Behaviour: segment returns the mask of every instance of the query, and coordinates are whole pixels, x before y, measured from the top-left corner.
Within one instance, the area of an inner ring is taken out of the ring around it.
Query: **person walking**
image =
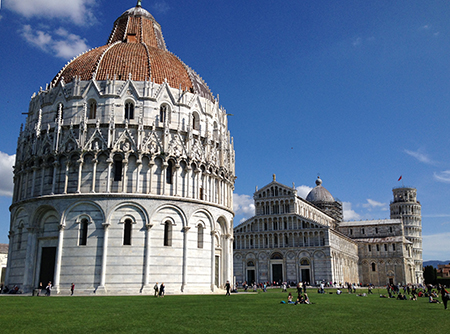
[[[70,288],[71,292],[71,296],[73,296],[75,287],[75,284],[73,283],[71,283],[71,290]]]
[[[449,292],[446,290],[446,286],[443,285],[441,288],[441,295],[445,310],[447,309],[447,305],[448,301],[450,298]]]
[[[165,288],[165,287],[164,283],[161,283],[159,291],[159,295],[160,297],[164,297],[165,291],[164,292]]]
[[[158,282],[156,282],[156,284],[154,286],[154,295],[155,297],[159,297],[159,291]]]
[[[51,295],[51,291],[52,287],[51,281],[49,281],[46,287],[46,296],[50,296]]]
[[[230,288],[231,288],[229,280],[228,279],[225,285],[226,289],[226,296],[230,296]]]

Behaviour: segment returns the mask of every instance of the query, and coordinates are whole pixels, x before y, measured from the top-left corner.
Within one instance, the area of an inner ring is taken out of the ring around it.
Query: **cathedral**
[[[304,199],[298,196],[295,187],[289,187],[277,182],[274,174],[272,182],[254,193],[255,216],[234,227],[234,252],[233,256],[234,274],[236,282],[308,282],[313,285],[321,282],[371,284],[382,286],[388,284],[423,284],[422,259],[421,206],[416,197],[417,192],[415,188],[402,187],[393,189],[394,198],[390,205],[390,219],[355,221],[343,221],[343,210],[342,203],[334,199],[330,192],[322,186],[322,180],[318,178],[315,186]]]
[[[68,291],[74,281],[79,294],[127,294],[150,293],[155,282],[164,283],[168,293],[213,293],[232,277],[233,192],[235,179],[235,156],[232,138],[228,130],[227,115],[202,78],[193,70],[167,49],[160,25],[139,1],[136,6],[124,12],[115,22],[106,44],[83,53],[66,64],[48,85],[32,95],[25,126],[20,129],[14,171],[14,190],[11,212],[8,258],[5,285],[17,285],[26,293],[51,281],[56,292]]]

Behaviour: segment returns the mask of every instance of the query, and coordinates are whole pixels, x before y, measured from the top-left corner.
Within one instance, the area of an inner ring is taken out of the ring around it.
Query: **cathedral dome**
[[[316,181],[316,187],[312,189],[309,193],[306,198],[306,200],[312,203],[319,202],[327,202],[331,203],[335,202],[335,200],[328,190],[322,186],[322,181],[319,176]]]
[[[85,81],[93,79],[98,81],[111,80],[117,80],[152,81],[160,85],[166,80],[170,87],[194,93],[213,101],[213,96],[208,86],[198,74],[185,64],[176,56],[167,50],[160,26],[149,12],[142,8],[139,1],[135,7],[124,12],[115,22],[107,44],[88,51],[73,59],[56,75],[52,82],[53,87],[62,81],[66,83],[73,81],[75,77]]]

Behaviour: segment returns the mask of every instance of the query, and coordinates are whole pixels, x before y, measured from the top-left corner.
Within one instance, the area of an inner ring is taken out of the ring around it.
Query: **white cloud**
[[[52,37],[51,32],[47,32],[40,30],[33,30],[30,25],[25,25],[21,32],[23,38],[32,45],[39,48],[45,52],[53,54],[58,57],[66,59],[69,59],[80,54],[90,48],[86,45],[86,40],[77,35],[70,33],[63,28],[57,29]]]
[[[435,162],[429,158],[426,154],[419,152],[419,150],[415,152],[415,151],[406,150],[405,148],[404,152],[409,155],[415,158],[421,162],[423,163],[432,165],[436,163]]]
[[[3,175],[0,179],[0,196],[6,196],[11,197],[13,193],[13,167],[15,160],[15,155],[9,155],[5,153],[0,151],[0,175]]]
[[[422,235],[423,249],[423,260],[427,261],[430,260],[439,260],[446,261],[450,259],[450,242],[449,244],[450,236],[450,231],[445,233],[436,234],[430,235]]]
[[[352,204],[349,202],[343,202],[343,212],[344,220],[346,221],[353,220],[357,220],[361,219],[361,216],[353,210],[352,209]]]
[[[68,1],[54,0],[3,0],[4,7],[21,15],[27,18],[35,17],[56,18],[62,20],[70,19],[74,23],[79,25],[92,23],[95,22],[95,18],[93,10],[96,4],[96,0],[72,0]]]
[[[382,203],[371,199],[367,199],[367,203],[361,205],[365,208],[368,208],[369,211],[373,210],[371,209],[379,208],[383,211],[389,210],[388,209],[388,204],[386,203]]]
[[[352,45],[356,47],[361,45],[362,43],[362,38],[360,37],[358,37],[354,39],[352,43]]]
[[[441,182],[450,183],[450,170],[445,170],[447,171],[436,172],[434,173],[434,177],[437,181]]]
[[[157,1],[156,3],[155,1],[151,7],[152,8],[152,12],[161,13],[163,14],[167,12],[171,9],[168,3],[164,1]]]
[[[248,195],[240,195],[235,193],[234,195],[233,193],[233,209],[236,215],[240,215],[244,216],[244,220],[251,217],[255,215],[255,209],[253,197],[252,197]]]
[[[306,198],[309,193],[313,188],[310,187],[305,185],[300,185],[302,186],[296,187],[296,188],[298,196],[299,196],[304,199],[306,199]]]

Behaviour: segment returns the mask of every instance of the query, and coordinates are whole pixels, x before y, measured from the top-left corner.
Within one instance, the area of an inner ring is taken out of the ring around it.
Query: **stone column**
[[[176,196],[178,196],[178,180],[180,175],[179,174],[180,166],[178,161],[174,167],[174,176],[173,174],[174,180],[174,191],[173,195]]]
[[[185,178],[186,182],[186,187],[185,196],[186,198],[190,198],[190,182],[192,167],[191,169],[190,165],[187,165],[186,168]]]
[[[144,279],[143,286],[141,290],[142,293],[151,291],[151,287],[149,286],[150,262],[150,230],[153,225],[153,224],[148,223],[145,225],[146,229],[145,249],[144,266]]]
[[[109,228],[110,224],[108,223],[103,223],[104,230],[103,243],[103,250],[101,268],[101,272],[100,285],[96,288],[96,293],[101,294],[102,294],[106,293],[106,289],[105,285],[106,281],[107,257],[108,243]]]
[[[166,176],[168,164],[166,161],[163,161],[162,165],[161,166],[161,175],[162,181],[161,188],[161,194],[164,195],[165,195],[166,187]]]
[[[56,184],[56,178],[59,165],[60,166],[59,162],[55,160],[53,163],[53,171],[52,188],[51,193],[52,195],[55,194]]]
[[[35,287],[35,283],[33,286],[33,281],[34,277],[33,276],[35,272],[34,269],[35,269],[37,244],[37,237],[36,235],[37,229],[31,227],[27,228],[28,234],[27,241],[27,245],[24,271],[23,288],[24,291],[32,291]]]
[[[148,173],[151,173],[149,174],[148,183],[149,181],[147,193],[148,194],[152,192],[152,185],[153,169],[154,163],[151,161],[150,160],[148,165],[149,167]]]
[[[224,273],[225,274],[223,278],[222,283],[226,282],[226,280],[230,280],[231,283],[233,277],[232,266],[233,268],[232,259],[232,255],[231,257],[228,255],[233,254],[232,246],[233,242],[232,234],[226,234],[224,240],[224,245],[223,247],[224,251],[222,255],[223,257],[223,263],[225,264]],[[256,276],[256,271],[255,274]]]
[[[127,193],[128,178],[127,177],[128,163],[128,159],[126,158],[124,159],[123,160],[122,178],[122,191],[123,193]]]
[[[93,166],[92,181],[92,185],[91,192],[94,193],[95,193],[96,181],[96,174],[98,161],[97,157],[92,160]]]
[[[70,160],[66,162],[65,170],[64,187],[64,194],[67,194],[68,186],[69,173],[70,165]]]
[[[214,231],[211,231],[211,291],[214,292],[215,280],[215,234],[218,232]]]
[[[56,255],[55,269],[54,280],[54,290],[55,288],[57,294],[61,293],[60,292],[60,286],[59,288],[60,281],[61,267],[62,257],[63,247],[64,231],[65,225],[61,224],[60,223],[59,228],[58,245]]]
[[[11,264],[12,258],[11,254],[13,250],[12,251],[12,247],[8,247],[8,254],[6,271],[5,280],[5,284],[6,286],[10,285],[9,280],[9,276]],[[13,231],[9,231],[8,238],[11,245],[12,240],[13,242],[14,233]]]
[[[184,234],[183,237],[183,261],[182,278],[182,282],[181,291],[184,292],[184,290],[187,284],[187,272],[188,264],[187,266],[188,258],[188,231],[192,228],[188,226],[184,226],[182,230]]]
[[[108,163],[107,184],[107,193],[110,193],[111,191],[111,173],[113,161],[110,157],[105,161]]]
[[[41,179],[40,190],[39,195],[42,196],[43,194],[44,183],[45,175],[45,170],[47,165],[46,163],[42,163],[41,168]],[[27,186],[26,183],[25,186]],[[23,181],[23,178],[22,179]]]
[[[81,193],[81,189],[82,175],[83,159],[81,158],[76,162],[79,164],[78,169],[78,174],[77,189],[77,193]]]
[[[136,183],[136,187],[135,192],[137,193],[141,193],[141,186],[140,188],[141,183],[141,179],[142,161],[140,157],[139,157],[137,161],[136,160],[137,168]]]
[[[38,168],[38,167],[34,165],[32,168],[33,172],[32,181],[31,193],[31,197],[34,197],[35,185],[36,176],[36,172]]]

